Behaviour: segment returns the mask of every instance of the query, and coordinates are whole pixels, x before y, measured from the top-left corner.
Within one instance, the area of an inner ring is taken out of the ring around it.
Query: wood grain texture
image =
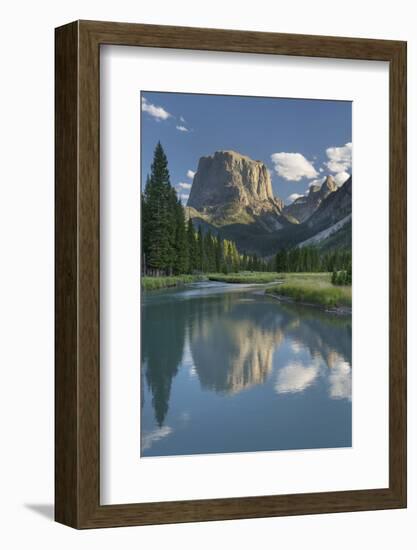
[[[405,42],[193,28],[80,21],[56,29],[56,520],[76,528],[88,528],[244,518],[399,508],[406,507],[406,46]],[[388,61],[390,65],[390,263],[389,470],[389,488],[382,489],[304,494],[100,506],[100,434],[99,391],[100,387],[99,326],[100,312],[99,249],[100,162],[99,155],[99,53],[101,44],[106,44],[315,57]]]
[[[65,32],[56,32],[55,73],[55,208],[55,516],[56,520],[69,525],[76,525],[78,521],[77,513],[78,501],[78,472],[77,449],[79,445],[78,432],[78,396],[77,385],[78,381],[77,296],[77,264],[78,220],[77,209],[78,191],[78,133],[77,122],[78,100],[78,46],[78,25],[74,23],[65,27]]]
[[[390,176],[389,199],[390,208],[389,253],[389,301],[389,344],[390,348],[389,365],[390,388],[389,393],[389,459],[390,487],[406,505],[407,480],[406,476],[407,438],[406,422],[407,402],[406,370],[407,362],[407,161],[407,97],[406,78],[407,64],[406,43],[402,47],[396,48],[390,63]]]

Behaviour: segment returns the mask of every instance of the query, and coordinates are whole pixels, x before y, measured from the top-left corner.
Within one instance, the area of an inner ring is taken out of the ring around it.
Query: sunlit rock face
[[[211,156],[201,157],[198,165],[198,169],[194,177],[188,205],[199,210],[210,207],[218,207],[225,203],[236,202],[244,206],[256,205],[259,201],[269,201],[271,206],[282,207],[282,201],[274,198],[270,175],[266,166],[260,161],[253,160],[234,151],[218,151]]]
[[[238,223],[245,224],[256,223],[266,230],[273,231],[281,227],[281,212],[284,205],[282,200],[274,196],[272,188],[270,173],[263,162],[251,159],[234,151],[217,151],[211,156],[201,157],[198,165],[198,169],[194,177],[189,199],[187,205],[189,215],[193,218],[200,218],[206,222],[219,227]]]

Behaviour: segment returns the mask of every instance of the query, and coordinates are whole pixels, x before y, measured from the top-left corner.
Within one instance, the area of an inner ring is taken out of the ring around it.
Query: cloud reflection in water
[[[296,393],[301,392],[313,384],[318,374],[319,370],[318,366],[314,365],[306,367],[301,363],[296,361],[293,361],[278,371],[277,378],[277,382],[275,386],[276,391],[278,394],[291,393]]]

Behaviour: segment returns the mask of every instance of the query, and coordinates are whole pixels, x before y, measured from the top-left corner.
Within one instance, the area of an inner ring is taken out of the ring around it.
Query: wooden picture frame
[[[77,528],[92,528],[309,514],[402,508],[406,506],[406,42],[331,37],[86,21],[77,21],[56,29],[56,313],[55,484],[55,521]],[[389,488],[315,493],[115,505],[100,505],[99,490],[100,401],[99,306],[99,200],[99,66],[100,46],[109,44],[165,48],[381,61],[389,62],[390,112],[389,272]]]

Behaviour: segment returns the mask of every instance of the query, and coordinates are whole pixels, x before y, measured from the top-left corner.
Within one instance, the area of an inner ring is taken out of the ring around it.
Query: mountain
[[[330,195],[323,201],[315,212],[306,222],[309,228],[315,229],[328,227],[344,218],[350,214],[352,210],[352,176],[334,193]]]
[[[303,225],[310,237],[298,243],[298,246],[318,246],[324,249],[347,248],[351,247],[352,216],[352,178],[350,177],[337,191],[326,197],[315,212]]]
[[[318,246],[323,249],[329,250],[337,248],[340,249],[346,249],[351,247],[352,239],[352,177],[348,177],[350,178],[333,194],[327,197],[313,215],[307,220],[307,226],[314,235],[307,240],[299,244],[299,246],[311,245]]]
[[[235,224],[244,225],[253,225],[258,230],[269,232],[280,229],[286,220],[282,213],[284,206],[283,200],[273,195],[271,179],[268,169],[263,162],[251,159],[234,151],[217,151],[213,155],[200,158],[197,171],[194,177],[189,199],[187,205],[189,217],[218,228]]]
[[[343,248],[350,246],[351,238],[352,182],[350,177],[340,189],[331,176],[326,177],[322,185],[312,186],[307,195],[296,200],[291,205],[285,206],[282,200],[273,194],[270,174],[264,163],[250,158],[234,151],[217,151],[213,155],[201,157],[193,182],[186,209],[186,215],[192,219],[195,226],[234,241],[241,252],[255,253],[263,257],[269,257],[275,254],[279,249],[310,245],[319,246],[324,249]]]
[[[300,197],[295,200],[289,205],[284,207],[284,213],[288,216],[290,216],[300,223],[302,223],[308,219],[317,209],[325,198],[326,198],[333,192],[337,191],[338,187],[333,177],[331,176],[327,176],[322,184],[323,185],[312,185],[309,190],[308,194]]]

